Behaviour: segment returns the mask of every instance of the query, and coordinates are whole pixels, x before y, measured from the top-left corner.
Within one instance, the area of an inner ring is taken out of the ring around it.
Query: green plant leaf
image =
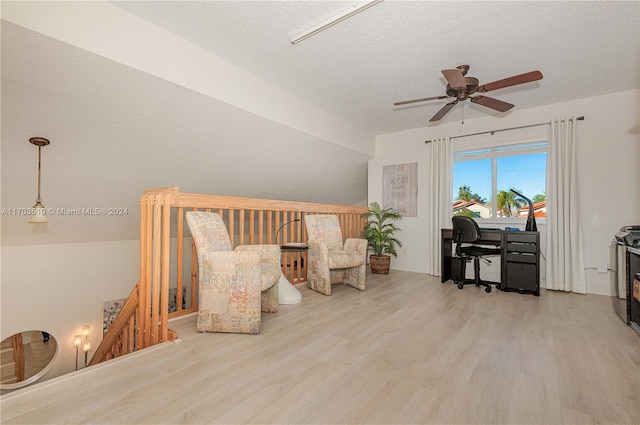
[[[397,258],[397,249],[403,245],[395,236],[395,233],[401,230],[392,222],[403,219],[400,214],[392,208],[388,206],[383,208],[376,202],[372,202],[369,206],[369,210],[361,216],[367,219],[362,235],[363,238],[367,239],[369,248],[373,251],[373,254],[377,256],[386,255],[392,255]]]

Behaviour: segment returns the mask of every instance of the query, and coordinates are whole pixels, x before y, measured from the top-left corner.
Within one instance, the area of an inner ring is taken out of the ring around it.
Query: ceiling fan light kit
[[[478,79],[474,77],[466,77],[470,65],[461,65],[454,69],[446,69],[441,71],[447,82],[446,91],[446,96],[438,96],[395,102],[393,106],[400,106],[413,103],[450,98],[456,99],[448,103],[437,112],[429,121],[433,122],[441,120],[457,103],[468,99],[473,103],[490,108],[502,113],[512,109],[514,105],[497,99],[482,95],[472,96],[477,93],[485,93],[490,91],[526,83],[540,80],[544,77],[541,72],[536,70],[495,81],[487,84],[480,85]]]

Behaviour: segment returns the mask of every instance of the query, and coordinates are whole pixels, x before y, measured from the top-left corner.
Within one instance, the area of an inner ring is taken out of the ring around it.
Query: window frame
[[[527,141],[520,141],[511,143],[482,146],[482,147],[477,146],[469,149],[455,149],[453,153],[453,163],[487,159],[491,159],[491,199],[497,199],[497,164],[498,158],[544,153],[548,155],[548,140],[545,138]],[[492,201],[491,210],[491,218],[485,218],[478,217],[473,219],[487,224],[492,223],[503,225],[526,223],[526,217],[498,217],[497,212],[497,203]],[[547,218],[536,218],[537,222],[545,223]],[[545,194],[546,192],[546,175],[545,177]]]

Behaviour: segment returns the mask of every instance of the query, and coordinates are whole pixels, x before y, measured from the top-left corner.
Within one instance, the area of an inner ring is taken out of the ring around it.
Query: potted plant
[[[370,256],[371,273],[384,274],[388,274],[392,255],[397,258],[397,248],[401,247],[402,243],[395,237],[395,232],[401,230],[392,222],[402,219],[401,215],[391,207],[382,208],[377,202],[372,202],[369,206],[369,211],[361,215],[368,220],[364,227],[362,237],[368,241],[368,246],[373,252]]]

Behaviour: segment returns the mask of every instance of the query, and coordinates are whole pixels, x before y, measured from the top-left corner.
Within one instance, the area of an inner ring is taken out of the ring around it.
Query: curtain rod
[[[491,133],[492,135],[496,132],[506,131],[525,128],[534,127],[545,125],[550,125],[552,121],[540,123],[527,125],[525,125],[507,128],[488,131],[479,132],[468,134],[450,137],[450,139],[454,139],[478,135]],[[584,115],[574,119],[578,120],[584,120]],[[433,140],[425,140],[425,143],[431,143]]]

